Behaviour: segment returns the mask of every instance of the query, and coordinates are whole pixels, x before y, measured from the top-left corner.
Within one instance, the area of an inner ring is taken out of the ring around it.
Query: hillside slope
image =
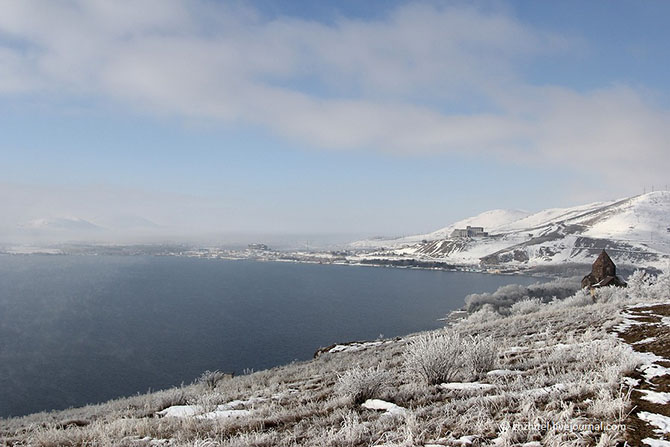
[[[670,258],[670,191],[660,191],[609,202],[600,202],[568,208],[544,210],[533,214],[517,211],[494,210],[461,221],[432,233],[398,239],[382,241],[375,246],[375,241],[360,241],[351,245],[354,249],[368,248],[363,257],[405,258],[409,257],[424,260],[438,260],[452,264],[488,267],[504,266],[513,267],[548,265],[567,263],[590,263],[601,250],[606,249],[617,262],[634,266],[665,268]],[[463,228],[468,225],[481,226],[490,234],[485,237],[453,238],[449,236],[454,228]]]

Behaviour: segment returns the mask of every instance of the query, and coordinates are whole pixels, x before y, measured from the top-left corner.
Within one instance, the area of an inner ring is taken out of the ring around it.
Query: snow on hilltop
[[[58,218],[43,218],[31,220],[20,226],[22,228],[34,230],[73,230],[77,231],[96,230],[102,229],[99,226],[81,218],[73,217],[60,217]]]
[[[492,226],[496,228],[517,221],[531,214],[521,210],[511,210],[497,209],[484,212],[478,215],[461,220],[450,225],[430,233],[410,236],[392,239],[372,239],[353,242],[350,246],[357,249],[372,248],[396,248],[405,245],[420,242],[424,240],[431,241],[448,238],[455,228],[465,228],[468,226],[483,226],[488,231]]]
[[[670,260],[670,191],[660,191],[609,202],[600,202],[568,208],[547,209],[533,214],[516,210],[494,210],[463,220],[431,233],[395,239],[358,241],[352,244],[352,248],[369,250],[365,257],[404,258],[408,257],[425,260],[438,260],[456,265],[509,266],[532,266],[570,262],[581,262],[590,263],[600,250],[607,249],[617,262],[641,266],[652,266],[664,269]],[[450,237],[454,228],[464,228],[468,226],[482,226],[490,234],[486,237]]]

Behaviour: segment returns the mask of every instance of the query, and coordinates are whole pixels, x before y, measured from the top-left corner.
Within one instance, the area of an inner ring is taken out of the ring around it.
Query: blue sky
[[[493,208],[541,209],[628,196],[669,183],[670,108],[669,104],[668,2],[445,2],[355,1],[321,2],[271,1],[243,2],[159,0],[131,1],[0,1],[0,198],[6,211],[0,215],[0,229],[7,235],[29,234],[35,237],[53,219],[83,219],[102,227],[97,239],[198,238],[214,242],[226,240],[226,234],[312,234],[321,233],[402,235],[433,230],[460,219]]]

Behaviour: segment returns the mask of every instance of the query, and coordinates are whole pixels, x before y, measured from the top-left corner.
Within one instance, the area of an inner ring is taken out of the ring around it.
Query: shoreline
[[[152,253],[140,252],[98,252],[94,251],[77,252],[49,251],[19,252],[1,251],[0,256],[17,257],[30,256],[89,256],[96,257],[101,256],[138,257],[144,256],[151,257],[176,257],[212,260],[267,262],[281,262],[301,264],[335,265],[342,266],[370,267],[472,273],[478,273],[505,276],[522,276],[544,278],[559,278],[569,276],[564,274],[561,270],[579,267],[587,268],[588,264],[576,263],[551,264],[544,266],[539,265],[527,266],[501,266],[497,268],[488,268],[473,264],[465,264],[451,263],[435,258],[424,259],[406,258],[394,258],[330,259],[318,256],[326,254],[325,252],[315,252],[311,253],[270,251],[266,257],[257,253],[242,254],[238,252],[234,254],[227,250],[205,255],[201,253],[196,254],[191,251],[177,253],[173,252]],[[550,273],[544,269],[556,270]]]

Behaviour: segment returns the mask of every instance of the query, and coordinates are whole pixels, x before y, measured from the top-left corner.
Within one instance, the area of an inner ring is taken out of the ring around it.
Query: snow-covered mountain
[[[423,260],[436,260],[459,265],[504,266],[532,266],[556,264],[569,262],[590,263],[602,249],[606,249],[617,263],[655,267],[665,269],[670,261],[670,191],[660,191],[609,202],[601,202],[568,208],[548,209],[533,214],[516,210],[494,210],[463,220],[431,233],[390,240],[369,240],[352,243],[352,248],[369,250],[364,257],[410,257]],[[468,226],[482,226],[489,236],[469,237],[450,237],[454,228],[464,228]]]
[[[91,222],[84,219],[73,217],[59,217],[55,218],[42,218],[31,220],[19,226],[22,228],[33,230],[45,230],[68,231],[96,231],[102,229],[101,227]]]
[[[467,218],[454,223],[448,226],[429,233],[389,239],[377,238],[358,241],[351,243],[350,247],[356,249],[383,248],[396,248],[425,241],[431,241],[449,238],[455,228],[465,228],[468,226],[482,226],[486,228],[496,227],[511,223],[530,215],[528,212],[519,210],[509,210],[497,209],[484,212],[476,216]]]
[[[45,248],[52,244],[73,243],[142,243],[159,239],[165,235],[169,230],[150,220],[140,216],[124,214],[118,215],[110,214],[98,217],[62,216],[46,216],[23,221],[4,228],[0,227],[0,233],[4,238],[3,242],[10,246],[22,246],[26,245]]]

